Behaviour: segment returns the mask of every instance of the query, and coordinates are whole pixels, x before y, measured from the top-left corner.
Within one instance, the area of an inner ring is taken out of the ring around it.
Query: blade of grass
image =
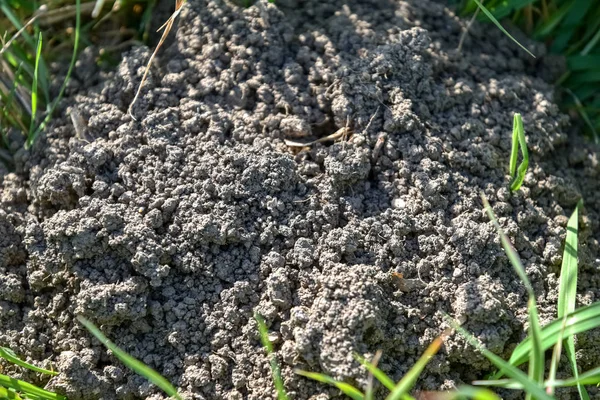
[[[386,400],[400,400],[409,392],[427,364],[431,359],[440,349],[446,336],[449,334],[449,331],[444,332],[429,345],[423,354],[415,364],[395,386],[391,392],[386,398]]]
[[[16,379],[6,375],[0,374],[0,385],[8,389],[12,389],[28,397],[37,396],[49,400],[66,400],[66,397],[53,392],[51,392],[24,381]]]
[[[557,309],[558,309],[558,317],[561,318],[574,311],[575,307],[577,286],[578,252],[578,242],[577,238],[578,232],[578,211],[582,204],[580,200],[568,221],[561,271],[559,283],[559,293]]]
[[[514,113],[513,124],[512,144],[510,164],[511,174],[513,181],[510,188],[512,192],[519,189],[523,183],[529,162],[529,157],[522,119],[520,113]],[[523,159],[517,170],[516,168],[517,160],[517,144],[521,151]]]
[[[12,399],[17,400],[21,400],[21,397],[16,393],[14,391],[8,390],[5,388],[0,386],[0,398],[12,400]]]
[[[91,333],[104,345],[122,362],[133,371],[146,378],[161,389],[167,394],[179,400],[183,400],[171,383],[157,372],[140,361],[131,356],[122,350],[109,340],[95,325],[85,318],[81,316],[77,316],[77,318],[81,324],[85,326],[87,330]]]
[[[570,387],[578,385],[596,385],[600,383],[600,367],[598,367],[580,374],[578,378],[572,378],[564,380],[557,380],[553,382],[547,382],[547,385],[557,387]]]
[[[25,148],[28,149],[32,146],[39,133],[45,128],[46,124],[50,121],[55,110],[62,98],[76,62],[77,58],[80,39],[81,21],[81,0],[76,0],[76,23],[74,35],[74,43],[72,55],[69,67],[67,73],[59,91],[58,95],[49,107],[46,116],[39,126],[34,130],[33,134],[29,135],[25,144]]]
[[[40,31],[37,44],[35,64],[34,73],[34,78],[32,83],[31,98],[31,119],[28,137],[32,135],[34,131],[36,122],[38,99],[38,91],[39,69],[39,62],[41,58],[42,42],[42,34]]]
[[[273,347],[271,341],[269,340],[267,327],[261,315],[257,313],[255,313],[254,317],[257,322],[260,336],[262,344],[266,351],[268,356],[272,373],[274,383],[278,396],[278,400],[287,400],[288,398],[285,389],[279,366],[273,352]]]
[[[573,71],[586,70],[591,70],[596,68],[600,68],[600,55],[575,55],[567,58],[567,64],[569,69]]]
[[[532,343],[533,345],[529,360],[529,376],[541,384],[544,380],[545,359],[545,355],[542,349],[541,340],[541,329],[537,312],[537,307],[535,302],[535,298],[531,297],[528,302],[529,322],[529,331],[532,338]],[[532,394],[528,392],[526,398],[532,398]]]
[[[374,376],[373,372],[369,371],[367,386],[365,392],[365,400],[374,400]],[[379,371],[376,366],[380,359],[382,354],[381,350],[378,350],[373,358],[372,362],[366,362],[370,365],[373,366],[375,370]],[[355,356],[356,359],[356,353]]]
[[[36,46],[35,42],[32,36],[24,29],[19,17],[15,15],[11,7],[4,1],[0,1],[0,10],[7,18],[18,31],[20,31],[19,34],[22,35],[25,41],[30,46],[32,50],[35,50]]]
[[[585,55],[589,54],[592,49],[597,45],[600,40],[600,28],[584,48],[580,54]]]
[[[481,10],[499,29],[515,43],[521,48],[534,58],[536,58],[535,55],[519,42],[503,27],[489,10],[478,0],[473,0]]]
[[[589,9],[593,4],[593,2],[589,0],[575,0],[574,5],[572,6],[564,19],[555,35],[551,48],[555,52],[560,53],[564,51],[568,45],[569,42],[577,30],[577,26],[584,18]]]
[[[558,318],[565,318],[566,315],[575,311],[577,290],[578,260],[578,226],[579,210],[582,205],[581,199],[577,204],[575,209],[568,222],[559,284],[558,313]],[[574,338],[572,335],[566,338],[566,353],[569,359],[573,372],[574,378],[577,379],[579,374],[577,365]],[[586,390],[582,385],[577,385],[581,400],[589,400],[589,396]]]
[[[512,389],[523,390],[524,386],[520,383],[512,379],[500,379],[496,380],[492,379],[486,380],[477,380],[472,382],[473,385],[478,386],[486,386],[503,388],[508,389]]]
[[[509,1],[504,1],[499,3],[492,11],[493,15],[498,19],[504,18],[510,15],[514,11],[519,11],[534,3],[535,0],[513,0]]]
[[[500,226],[486,197],[482,195],[482,200],[486,213],[496,229],[500,237],[502,246],[504,249],[515,271],[524,285],[530,297],[534,297],[533,288],[526,274],[525,269],[522,264],[520,259],[506,235]]]
[[[579,99],[570,89],[566,88],[565,91],[570,94],[576,104],[576,108],[582,118],[591,131],[592,132],[594,141],[596,144],[600,142],[600,139],[597,131],[593,123],[583,105]]]
[[[9,362],[14,364],[28,369],[39,373],[46,374],[54,376],[59,374],[55,371],[47,370],[28,363],[20,359],[10,348],[4,347],[0,347],[0,357],[3,358]]]
[[[548,381],[552,382],[555,381],[557,371],[560,359],[562,349],[562,345],[563,341],[558,340],[555,345],[553,351],[552,357],[550,365],[550,369],[548,377]],[[547,386],[547,393],[550,395],[554,395],[554,388],[550,386]],[[561,336],[564,331],[566,323],[566,318],[563,318],[562,322],[561,331]]]
[[[303,376],[316,381],[332,385],[336,387],[346,395],[354,400],[364,400],[364,396],[359,390],[352,386],[346,383],[338,381],[326,375],[318,373],[311,372],[300,370],[295,370],[296,374]]]
[[[518,133],[516,129],[516,115],[515,113],[513,124],[513,128],[511,149],[511,153],[509,165],[509,171],[511,178],[515,177],[517,170],[518,156],[519,144],[518,137]]]
[[[545,37],[551,33],[562,21],[574,3],[574,0],[573,0],[562,5],[560,9],[553,13],[550,18],[542,23],[542,25],[537,28],[533,35],[533,37],[539,40]]]
[[[394,381],[391,379],[382,371],[373,364],[369,362],[358,354],[354,354],[354,358],[364,367],[381,383],[388,389],[391,391],[394,389],[395,385]]]
[[[489,217],[496,229],[500,237],[502,245],[514,269],[525,286],[528,293],[529,334],[532,339],[532,348],[529,354],[529,376],[538,383],[542,383],[545,363],[544,358],[544,353],[542,347],[542,338],[541,329],[537,312],[537,307],[533,288],[526,274],[525,269],[518,255],[512,246],[508,238],[500,226],[487,199],[482,194],[482,200],[486,211]],[[527,392],[527,398],[531,397],[533,393]]]
[[[23,25],[20,20],[19,17],[14,14],[10,6],[4,1],[0,1],[0,9],[13,25],[18,30],[2,48],[0,54],[5,52],[9,53],[9,48],[16,53],[21,52],[21,54],[17,56],[20,62],[29,62],[28,51],[22,51],[21,47],[14,40],[22,36],[25,41],[30,47],[32,51],[36,51],[37,45],[32,36],[27,32],[27,28],[35,22],[41,16],[47,11],[47,6],[43,6],[36,10],[35,14],[27,23]],[[41,58],[39,62],[39,71],[40,69],[39,82],[45,99],[47,102],[49,98],[48,85],[48,69],[43,58]]]
[[[450,392],[451,397],[443,398],[445,400],[457,399],[463,397],[470,398],[476,400],[501,400],[501,398],[497,395],[488,389],[484,388],[475,387],[466,385],[460,385],[454,392]]]
[[[459,332],[467,341],[471,345],[476,348],[493,364],[498,368],[505,372],[507,376],[513,379],[522,385],[527,393],[532,395],[538,400],[553,400],[553,398],[546,394],[542,386],[537,382],[529,377],[521,370],[505,361],[485,348],[477,339],[465,330],[455,321],[449,318],[448,319],[453,328]]]

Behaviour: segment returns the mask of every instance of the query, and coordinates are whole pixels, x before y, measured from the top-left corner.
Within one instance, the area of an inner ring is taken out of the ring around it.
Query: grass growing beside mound
[[[537,400],[553,400],[556,387],[577,387],[580,399],[586,400],[590,398],[584,386],[600,384],[600,366],[579,375],[576,361],[574,335],[583,332],[600,327],[600,302],[576,310],[577,260],[577,238],[580,201],[569,220],[559,283],[559,299],[557,309],[558,319],[542,328],[539,321],[536,302],[536,297],[521,260],[500,226],[487,200],[483,198],[484,207],[490,219],[498,231],[501,243],[515,271],[527,289],[528,297],[529,336],[515,348],[509,360],[505,361],[491,352],[473,336],[461,327],[459,323],[448,317],[448,323],[474,347],[478,349],[498,370],[490,379],[472,382],[472,386],[462,386],[451,392],[431,392],[426,394],[426,399],[447,400],[465,398],[485,400],[497,400],[501,398],[490,390],[481,386],[519,390],[524,392],[526,399]],[[428,361],[437,353],[443,342],[443,338],[449,333],[445,332],[432,343],[411,370],[396,384],[373,364],[359,356],[355,357],[390,393],[385,400],[406,400],[415,399],[409,393]],[[366,394],[348,383],[338,381],[324,374],[302,371],[296,371],[301,375],[317,381],[333,385],[353,400],[369,400],[373,398],[373,388],[369,387]],[[573,378],[556,380],[556,374],[564,345],[573,373]],[[552,347],[553,351],[547,378],[544,378],[545,370],[545,352]],[[528,361],[527,373],[518,367]]]
[[[16,149],[11,144],[11,131],[22,133],[26,138],[25,146],[30,147],[39,134],[52,119],[69,82],[80,50],[93,44],[101,48],[98,64],[110,64],[114,54],[118,54],[123,48],[147,37],[153,10],[157,0],[66,0],[50,2],[40,2],[32,0],[0,0],[0,28],[3,32],[0,54],[0,161],[8,163]],[[52,85],[49,64],[59,62],[67,68],[64,80],[58,85]]]
[[[566,57],[567,69],[556,84],[563,89],[561,104],[568,111],[579,114],[597,143],[600,139],[598,132],[600,128],[600,0],[463,0],[460,9],[463,15],[475,14],[480,8],[485,15],[480,18],[490,20],[508,35],[498,20],[509,19],[532,38],[546,43],[550,53]],[[528,52],[521,44],[516,42]]]

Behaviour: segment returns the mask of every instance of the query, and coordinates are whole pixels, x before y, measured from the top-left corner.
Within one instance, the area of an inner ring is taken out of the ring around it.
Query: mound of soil
[[[557,109],[549,82],[557,68],[544,61],[544,48],[522,39],[540,57],[535,61],[491,25],[474,24],[460,52],[456,48],[466,23],[442,5],[431,1],[365,0],[278,0],[275,5],[262,0],[247,9],[223,0],[194,0],[186,4],[172,45],[164,50],[131,116],[126,115],[150,53],[145,47],[129,51],[116,72],[96,71],[92,54],[84,54],[72,82],[63,117],[56,120],[32,152],[19,152],[16,173],[0,172],[0,342],[28,359],[61,371],[48,386],[74,399],[162,398],[162,393],[114,359],[73,317],[86,315],[123,349],[159,371],[191,399],[266,399],[275,396],[269,366],[259,342],[253,311],[260,312],[267,321],[289,393],[296,399],[337,398],[340,392],[294,375],[293,368],[321,371],[363,386],[368,376],[352,357],[353,351],[371,357],[379,348],[384,353],[379,366],[396,379],[403,375],[432,340],[446,327],[444,312],[457,318],[494,352],[505,357],[525,333],[527,295],[513,271],[481,206],[480,193],[485,193],[522,258],[539,297],[541,318],[546,322],[554,318],[566,220],[582,196],[587,206],[581,221],[579,303],[583,305],[599,299],[598,246],[599,173],[598,152],[568,134],[570,120]],[[462,339],[454,335],[427,367],[416,388],[439,391],[484,375],[492,366]],[[511,194],[507,172],[513,115],[522,113],[532,160],[522,190]],[[599,359],[600,335],[580,336],[580,364],[585,370]],[[326,141],[304,148],[288,147],[284,140],[307,141],[337,133],[337,141]],[[68,114],[75,106],[87,121],[87,129],[77,135]]]

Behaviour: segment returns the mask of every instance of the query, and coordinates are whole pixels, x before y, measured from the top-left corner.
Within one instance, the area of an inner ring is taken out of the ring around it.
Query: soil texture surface
[[[120,347],[162,373],[189,399],[273,399],[275,394],[268,362],[259,341],[254,311],[264,315],[292,399],[342,398],[337,390],[296,376],[293,368],[322,372],[364,387],[368,376],[353,358],[353,351],[369,357],[382,350],[381,368],[398,380],[445,327],[444,313],[457,318],[495,353],[505,357],[526,334],[526,290],[512,269],[482,208],[480,194],[485,193],[523,260],[538,297],[542,320],[555,319],[559,272],[567,220],[580,197],[586,202],[581,220],[579,306],[600,300],[598,225],[600,167],[597,150],[570,133],[570,120],[556,107],[551,82],[561,70],[540,45],[519,37],[539,58],[533,59],[490,24],[474,23],[460,52],[456,49],[467,22],[441,4],[426,0],[278,0],[274,5],[262,0],[247,8],[222,0],[188,0],[169,47],[162,50],[131,116],[127,113],[151,51],[141,46],[128,52],[115,72],[97,71],[91,50],[81,56],[61,113],[32,151],[19,151],[14,172],[0,168],[0,342],[34,363],[61,371],[47,386],[72,400],[165,398],[159,390],[128,370],[77,322],[75,315],[86,316]],[[451,336],[417,382],[417,390],[441,390],[485,376],[493,367],[459,336]],[[522,114],[532,160],[522,189],[511,194],[507,172],[514,112]],[[600,335],[590,334],[578,337],[579,362],[584,371],[600,360]],[[69,116],[76,107],[88,126],[77,133]],[[6,372],[38,383],[40,377],[7,367]],[[288,146],[285,140],[304,143],[332,135],[329,139],[304,147]]]

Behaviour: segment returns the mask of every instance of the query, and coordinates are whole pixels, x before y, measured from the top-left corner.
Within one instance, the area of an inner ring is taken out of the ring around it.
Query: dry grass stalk
[[[129,115],[135,120],[135,118],[132,113],[132,109],[138,98],[140,94],[142,87],[145,82],[152,63],[158,51],[161,47],[166,39],[172,28],[175,20],[179,14],[186,0],[176,0],[175,10],[168,20],[156,31],[164,30],[160,40],[149,60],[144,73],[136,94],[129,107],[128,110]]]

